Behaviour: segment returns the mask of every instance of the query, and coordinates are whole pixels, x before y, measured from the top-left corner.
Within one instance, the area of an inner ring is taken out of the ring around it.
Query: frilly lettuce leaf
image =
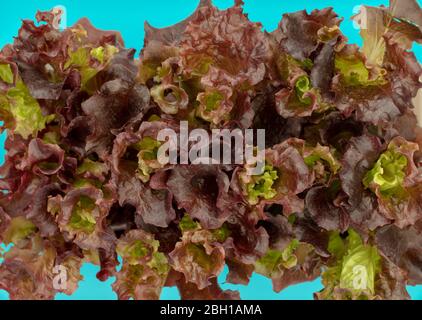
[[[253,205],[258,203],[260,199],[264,199],[268,200],[273,198],[277,195],[277,191],[273,186],[278,178],[278,173],[276,169],[271,165],[267,164],[264,168],[264,172],[260,175],[256,176],[249,175],[245,172],[244,174],[240,174],[240,179],[247,196],[249,203]]]
[[[313,168],[317,180],[323,183],[329,183],[333,176],[334,178],[341,168],[340,162],[335,156],[335,149],[331,149],[327,146],[323,146],[318,143],[316,147],[304,147],[304,161],[309,167]]]
[[[190,231],[191,230],[195,230],[199,228],[201,228],[200,227],[199,223],[195,222],[188,214],[185,214],[179,223],[179,228],[180,228],[182,232]]]
[[[31,95],[28,89],[23,82],[19,79],[14,87],[10,88],[6,93],[0,93],[0,112],[12,118],[13,125],[6,123],[6,128],[12,129],[26,139],[30,136],[36,136],[39,131],[43,130],[48,122],[52,121],[55,117],[55,115],[44,116],[39,104]],[[0,64],[1,76],[2,80],[8,83],[13,83],[13,74],[8,64]]]
[[[382,153],[373,168],[365,175],[363,182],[366,187],[373,183],[379,186],[379,190],[383,196],[390,196],[399,195],[402,189],[402,185],[405,177],[405,170],[407,167],[407,158],[403,155],[398,153],[393,150],[388,150]]]
[[[281,251],[275,250],[270,249],[265,255],[265,256],[259,259],[256,264],[255,267],[256,272],[272,277],[273,273],[281,272],[280,268],[284,268],[289,269],[297,265],[297,258],[294,254],[299,245],[299,241],[295,239],[291,241],[289,245],[285,249]]]
[[[187,281],[194,284],[201,290],[207,287],[210,283],[210,279],[218,276],[222,271],[224,266],[225,252],[222,246],[215,239],[211,232],[207,230],[199,230],[197,231],[187,231],[183,233],[182,240],[176,244],[175,248],[170,254],[170,262],[172,267],[177,271],[183,273]]]
[[[380,266],[381,258],[376,248],[368,244],[364,244],[360,236],[353,229],[349,229],[345,238],[337,232],[331,233],[328,245],[328,250],[332,256],[332,263],[322,275],[322,280],[325,287],[322,291],[315,295],[320,299],[373,299],[376,293],[375,288],[376,279],[380,270]]]
[[[116,276],[116,280],[113,284],[113,289],[118,295],[119,299],[159,299],[162,287],[164,286],[169,270],[169,266],[167,258],[164,254],[158,251],[159,243],[152,235],[140,230],[132,230],[117,242],[117,253],[123,258],[123,264],[121,269]]]
[[[185,91],[181,88],[174,85],[167,85],[161,84],[163,85],[158,85],[151,89],[151,95],[154,100],[159,106],[164,113],[171,114],[177,114],[181,110],[186,109],[189,101],[188,96]]]
[[[156,169],[160,169],[162,166],[158,161],[157,154],[158,156],[158,151],[162,144],[161,142],[147,136],[145,137],[135,145],[135,149],[139,150],[138,157],[138,175],[141,180],[145,182],[149,180],[150,176]]]
[[[0,64],[0,79],[8,84],[12,84],[14,80],[14,76],[11,68],[9,64]]]
[[[278,292],[290,285],[299,282],[312,280],[318,276],[320,267],[318,259],[311,244],[303,243],[296,239],[294,239],[282,250],[269,249],[264,256],[257,260],[255,264],[255,271],[263,275],[272,279],[274,291]]]
[[[81,196],[79,200],[76,204],[71,215],[69,225],[74,230],[83,232],[87,233],[91,233],[95,230],[96,220],[92,213],[95,209],[95,202],[90,198],[85,196]]]
[[[365,187],[368,188],[376,194],[380,209],[386,218],[394,220],[397,225],[401,227],[414,224],[420,217],[420,193],[421,185],[417,177],[420,174],[414,163],[414,153],[418,151],[418,145],[408,141],[401,137],[397,137],[391,140],[386,151],[381,154],[375,164],[366,174],[362,182]]]
[[[358,55],[344,55],[338,54],[335,59],[335,67],[339,72],[346,87],[367,86],[375,86],[382,85],[386,84],[386,80],[384,79],[383,75],[380,75],[374,79],[373,79],[371,74],[364,62],[363,58]]]
[[[37,230],[36,226],[30,221],[22,217],[17,217],[12,219],[11,219],[10,223],[8,227],[3,234],[3,242],[7,245],[11,243],[18,244],[21,240],[25,240],[28,237],[34,234]]]
[[[95,161],[94,161],[88,158],[86,158],[82,163],[76,170],[76,174],[79,175],[98,178],[100,180],[104,180],[104,176],[108,173],[109,170],[107,164]]]
[[[42,239],[38,234],[34,234],[24,245],[14,246],[4,255],[4,261],[0,266],[0,288],[8,289],[11,299],[16,300],[28,299],[43,300],[53,299],[56,292],[63,292],[70,295],[77,289],[78,283],[82,278],[80,274],[81,258],[70,253],[64,260],[60,258],[52,241]],[[54,271],[59,266],[66,269],[66,282],[61,283],[59,288],[54,280],[57,275]]]
[[[69,57],[64,66],[65,69],[73,68],[79,70],[81,77],[81,85],[84,90],[93,90],[93,86],[88,83],[107,65],[114,55],[119,52],[118,48],[112,45],[106,44],[107,45],[94,48],[86,47],[80,47],[74,51],[69,50]],[[95,61],[98,64],[100,65],[95,65]]]

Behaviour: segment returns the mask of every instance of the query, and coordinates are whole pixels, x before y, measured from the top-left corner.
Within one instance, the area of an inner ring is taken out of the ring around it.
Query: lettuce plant
[[[249,21],[239,0],[228,10],[219,10],[207,0],[202,0],[194,15],[175,25],[161,30],[145,24],[145,41],[139,60],[134,58],[135,50],[126,48],[119,32],[98,30],[85,18],[63,31],[54,28],[58,13],[38,11],[35,22],[25,19],[14,42],[0,50],[0,116],[7,154],[0,172],[0,242],[13,245],[9,251],[0,253],[0,288],[9,292],[11,299],[53,299],[57,293],[73,294],[82,278],[79,270],[84,262],[100,265],[98,280],[116,279],[112,286],[119,299],[159,299],[164,286],[177,286],[182,299],[240,299],[239,292],[220,289],[217,279],[226,265],[229,270],[226,282],[247,285],[254,271],[271,279],[277,293],[290,285],[322,277],[324,289],[314,294],[316,299],[409,299],[406,285],[422,284],[422,129],[418,127],[412,101],[421,87],[422,69],[411,50],[413,42],[422,43],[422,11],[414,0],[393,0],[388,7],[365,7],[353,19],[362,26],[363,48],[350,44],[340,30],[341,19],[331,8],[284,14],[275,32],[262,32],[262,24]],[[190,130],[201,129],[211,136],[213,129],[265,129],[265,170],[259,175],[248,175],[249,164],[161,164],[158,160],[159,132],[165,128],[180,132],[180,121],[188,121]],[[65,286],[54,286],[57,266],[67,271]]]

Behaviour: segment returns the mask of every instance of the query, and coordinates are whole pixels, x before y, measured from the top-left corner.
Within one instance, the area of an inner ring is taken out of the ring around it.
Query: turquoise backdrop
[[[173,24],[189,16],[195,9],[200,0],[121,0],[117,1],[91,0],[19,0],[16,1],[4,1],[1,5],[2,16],[0,22],[0,47],[12,42],[21,24],[20,19],[33,19],[37,10],[48,10],[58,5],[62,6],[66,9],[67,17],[67,25],[72,25],[82,17],[88,17],[97,28],[119,30],[124,38],[126,46],[140,50],[143,44],[144,34],[144,20],[156,27],[165,27]],[[331,6],[341,16],[345,18],[342,24],[342,30],[347,36],[351,43],[361,44],[359,32],[354,26],[350,18],[356,11],[359,5],[388,5],[388,0],[313,0],[245,0],[245,9],[252,21],[258,21],[262,23],[266,31],[273,31],[277,26],[283,13],[293,12],[304,9],[309,10]],[[323,288],[320,279],[314,281],[292,286],[277,294],[272,291],[271,281],[259,275],[254,275],[248,286],[232,285],[223,283],[228,270],[225,270],[219,278],[223,288],[239,290],[241,295],[242,299],[276,299],[280,300],[293,299],[312,299],[313,293]],[[105,282],[98,281],[95,276],[100,267],[86,264],[81,269],[85,279],[81,282],[78,290],[71,297],[61,294],[56,299],[76,299],[80,300],[93,299],[116,299],[116,295],[111,289],[112,278]],[[175,288],[164,288],[161,299],[178,299],[179,295]],[[409,291],[413,299],[422,300],[422,286],[409,287]],[[214,4],[222,9],[229,7],[233,4],[234,0],[213,0]],[[3,162],[5,153],[4,146],[5,135],[1,135],[0,140],[0,162]],[[422,61],[422,47],[416,45],[414,49],[419,60]],[[8,294],[0,289],[0,300],[8,299]]]

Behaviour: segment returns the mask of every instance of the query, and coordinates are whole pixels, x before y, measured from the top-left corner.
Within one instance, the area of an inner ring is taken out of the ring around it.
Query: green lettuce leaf
[[[155,240],[154,236],[141,230],[132,230],[123,237],[118,240],[116,252],[121,256],[123,263],[121,270],[117,273],[115,282],[112,286],[114,291],[118,294],[119,299],[159,299],[162,288],[164,285],[170,268],[167,258],[163,253],[158,251],[159,247],[159,241]]]
[[[104,163],[99,162],[90,160],[91,159],[86,158],[83,162],[76,170],[76,174],[79,175],[86,175],[93,176],[101,180],[102,181],[109,170],[107,165]],[[99,182],[101,181],[96,181]]]
[[[1,80],[9,84],[12,84],[14,79],[12,70],[9,64],[0,64],[0,76]]]
[[[13,119],[14,126],[8,129],[12,129],[26,139],[31,135],[35,137],[39,131],[45,129],[47,123],[51,122],[56,117],[53,115],[44,116],[37,100],[32,97],[28,89],[20,78],[18,79],[15,87],[10,89],[5,93],[0,93],[0,114]],[[9,65],[0,64],[0,71],[2,80],[8,83],[13,83],[13,75]]]
[[[335,60],[335,68],[339,71],[342,76],[343,83],[346,87],[369,86],[374,86],[383,85],[387,82],[381,74],[377,79],[372,79],[370,72],[366,66],[364,62],[359,56],[353,55],[348,56],[337,54]]]
[[[138,156],[138,177],[144,182],[149,181],[150,175],[157,169],[161,168],[161,164],[157,161],[158,151],[162,144],[162,142],[156,140],[156,139],[146,136],[134,146],[139,151]]]
[[[283,269],[288,269],[292,268],[296,266],[298,261],[294,251],[299,247],[300,243],[296,238],[289,243],[285,249],[281,250],[276,250],[272,249],[268,250],[266,254],[256,262],[255,267],[255,271],[263,275],[271,278],[279,276],[283,271]]]
[[[25,239],[32,234],[37,230],[36,226],[30,221],[22,217],[16,217],[11,220],[9,226],[5,231],[3,235],[3,240],[6,245],[12,244],[18,244],[20,241]]]
[[[387,47],[393,44],[397,44],[406,50],[411,50],[414,41],[421,43],[422,39],[422,32],[421,28],[422,20],[422,10],[415,1],[400,0],[390,1],[390,7],[387,9],[378,7],[362,6],[359,14],[352,18],[360,27],[360,32],[363,39],[363,44],[362,51],[366,58],[366,63],[370,68],[374,68],[378,73],[386,71],[382,68],[387,52]]]
[[[210,283],[210,279],[214,278],[222,272],[225,262],[225,251],[221,244],[220,244],[210,230],[199,229],[197,230],[184,232],[181,241],[177,242],[173,251],[169,254],[171,265],[173,269],[184,274],[186,281],[193,283],[201,290],[207,287]]]
[[[189,102],[189,98],[187,94],[183,89],[178,86],[168,84],[162,84],[151,88],[151,96],[161,109],[164,113],[173,115],[178,113],[180,109],[181,111],[187,108]]]
[[[305,75],[298,78],[295,85],[296,94],[300,102],[306,105],[308,105],[312,103],[312,101],[310,97],[305,97],[305,94],[309,92],[312,89],[309,77]]]
[[[69,224],[70,227],[77,231],[81,231],[87,233],[91,233],[95,230],[96,226],[96,220],[92,213],[96,206],[94,201],[90,198],[85,196],[81,196],[79,200],[75,206],[73,210]]]
[[[85,47],[81,47],[74,51],[69,51],[69,57],[64,66],[65,70],[71,68],[71,67],[79,70],[81,77],[81,83],[82,89],[90,92],[94,89],[90,82],[109,62],[115,54],[119,52],[119,49],[116,47],[108,44],[104,47],[102,46],[95,48]],[[100,64],[99,66],[94,63],[95,60]]]
[[[415,163],[415,156],[419,149],[418,144],[409,141],[399,136],[391,140],[386,151],[381,154],[373,166],[363,177],[362,184],[376,195],[380,210],[387,219],[394,220],[394,223],[401,228],[414,224],[420,219],[422,207],[422,192],[421,194],[422,186],[420,182],[420,171]]]
[[[231,231],[228,227],[227,224],[223,224],[223,226],[217,229],[211,230],[211,232],[214,237],[217,241],[222,243],[226,241],[229,236],[231,235]]]
[[[179,223],[179,227],[182,232],[190,231],[199,229],[200,227],[199,223],[195,222],[189,215],[185,214]]]
[[[95,48],[90,51],[90,55],[95,59],[97,60],[102,64],[103,64],[109,61],[115,54],[119,52],[119,50],[117,47],[107,44],[106,43],[106,47],[102,46]]]
[[[242,174],[240,177],[243,183],[243,187],[246,192],[248,199],[249,203],[253,205],[258,203],[260,199],[270,199],[274,198],[277,194],[277,192],[274,186],[275,183],[278,178],[278,173],[276,169],[270,164],[266,164],[264,168],[264,172],[260,175],[252,176],[242,179]]]
[[[375,295],[375,285],[377,276],[380,271],[381,258],[376,248],[368,244],[364,244],[358,233],[352,229],[349,229],[346,237],[342,236],[339,232],[332,232],[329,239],[328,250],[332,256],[331,264],[322,276],[322,281],[325,287],[322,291],[315,295],[321,299],[372,299]]]
[[[318,143],[316,147],[305,147],[303,152],[304,160],[305,164],[311,168],[312,168],[318,181],[323,183],[327,183],[333,177],[337,174],[341,167],[341,165],[334,155],[337,150],[330,150],[330,148],[326,146],[323,146]]]
[[[363,180],[363,184],[368,188],[373,183],[379,186],[379,190],[384,197],[399,195],[403,192],[402,184],[406,175],[406,170],[408,163],[406,156],[392,150],[388,150],[381,155],[372,169],[368,171]]]

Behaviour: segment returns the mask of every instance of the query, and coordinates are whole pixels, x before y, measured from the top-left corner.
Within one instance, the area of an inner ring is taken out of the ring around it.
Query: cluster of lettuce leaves
[[[11,299],[53,299],[57,293],[73,294],[82,278],[79,270],[84,262],[101,266],[97,278],[102,281],[114,276],[113,289],[120,299],[158,299],[164,286],[177,286],[182,299],[240,299],[239,292],[221,289],[216,279],[226,265],[229,269],[226,282],[247,285],[254,271],[272,279],[274,291],[322,276],[324,289],[314,294],[316,299],[408,299],[407,285],[422,284],[422,133],[417,123],[412,102],[421,86],[422,69],[410,49],[415,42],[422,43],[422,12],[414,0],[395,0],[387,7],[366,7],[353,19],[362,26],[363,48],[348,44],[339,27],[342,20],[330,9],[284,14],[277,30],[266,34],[260,24],[249,21],[240,1],[227,10],[218,10],[208,1],[202,1],[193,16],[170,28],[156,29],[146,24],[145,43],[139,60],[134,59],[134,50],[126,49],[118,32],[96,30],[85,18],[61,32],[55,28],[56,12],[37,12],[37,23],[25,19],[14,42],[0,52],[0,117],[7,135],[5,164],[0,168],[0,242],[12,247],[0,257],[0,288],[8,291]],[[178,130],[180,121],[188,121],[190,130],[200,128],[210,133],[212,129],[266,129],[265,169],[261,175],[249,176],[247,165],[162,165],[157,158],[159,130],[167,128]],[[57,287],[56,278],[59,265],[67,271],[66,281]]]

